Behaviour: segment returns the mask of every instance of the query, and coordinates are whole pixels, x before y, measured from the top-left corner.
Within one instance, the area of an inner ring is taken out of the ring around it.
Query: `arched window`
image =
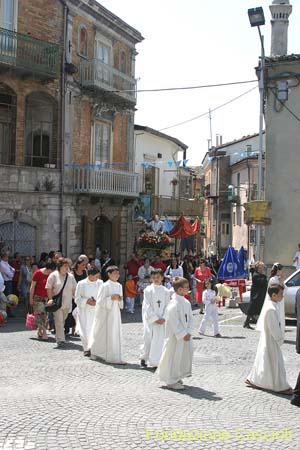
[[[15,154],[16,132],[16,96],[12,90],[4,85],[0,85],[0,164],[10,165],[15,163]]]
[[[85,57],[89,56],[88,55],[88,36],[87,31],[85,27],[81,26],[79,29],[78,46],[80,56],[81,55]]]
[[[26,123],[25,130],[25,165],[37,167],[45,167],[46,164],[52,163],[56,163],[57,131],[57,116],[55,108],[55,103],[50,97],[43,93],[37,92],[28,96],[26,100],[26,115],[25,119]]]
[[[127,64],[126,55],[125,51],[121,51],[119,57],[119,67],[121,72],[126,73],[127,73]]]

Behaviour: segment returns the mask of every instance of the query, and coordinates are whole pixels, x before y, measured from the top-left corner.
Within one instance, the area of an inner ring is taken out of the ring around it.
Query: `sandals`
[[[289,396],[293,395],[293,389],[291,388],[288,389],[283,391],[279,391],[278,393],[283,395],[287,395]]]
[[[252,383],[247,379],[246,378],[245,383],[246,385],[252,388],[260,390],[263,390],[276,393],[278,394],[291,396],[292,394],[293,396],[293,389],[291,388],[287,389],[283,391],[275,391],[267,389],[265,389],[255,385]]]
[[[41,340],[42,340],[43,336],[43,333],[40,333],[38,330],[37,335],[38,339]]]

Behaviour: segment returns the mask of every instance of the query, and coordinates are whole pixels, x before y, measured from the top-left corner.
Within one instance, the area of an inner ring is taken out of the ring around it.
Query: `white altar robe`
[[[114,301],[110,298],[114,295],[119,295],[123,297],[122,285],[120,283],[109,280],[103,284],[103,285],[97,300],[94,323],[90,341],[90,347],[92,355],[103,359],[107,362],[117,364],[123,362],[122,357],[122,339],[121,316],[120,311],[123,307],[123,301]]]
[[[192,364],[193,348],[192,339],[189,341],[184,341],[183,337],[189,334],[194,335],[192,311],[190,302],[183,297],[176,294],[174,294],[167,308],[166,315],[166,329],[163,353],[157,371],[159,379],[167,384],[173,384],[185,377],[191,376],[192,370]]]
[[[289,389],[290,387],[286,379],[286,375],[283,358],[280,346],[284,343],[284,331],[282,330],[280,322],[281,318],[281,309],[279,304],[271,300],[268,295],[265,300],[264,310],[264,314],[260,319],[260,326],[261,332],[256,355],[253,367],[247,379],[253,384],[264,389],[266,389],[278,392]]]
[[[142,351],[140,359],[144,359],[147,363],[148,360],[150,366],[157,367],[159,363],[163,349],[165,333],[165,325],[161,325],[154,323],[160,319],[165,319],[166,308],[169,302],[170,298],[169,290],[162,285],[159,286],[152,284],[144,290],[144,296],[142,309],[143,329],[143,338],[144,342],[142,346]]]
[[[98,280],[93,282],[87,278],[78,282],[75,294],[75,302],[77,305],[77,317],[76,326],[81,338],[83,349],[85,351],[89,350],[89,341],[93,325],[95,314],[95,306],[87,305],[87,300],[93,297],[96,300],[100,292],[103,282],[102,280]]]

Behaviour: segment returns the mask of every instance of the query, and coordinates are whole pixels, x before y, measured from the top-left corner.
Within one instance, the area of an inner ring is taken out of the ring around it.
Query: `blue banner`
[[[245,278],[244,270],[239,261],[235,250],[233,247],[229,246],[225,254],[221,264],[218,271],[217,277],[222,280],[233,279]]]

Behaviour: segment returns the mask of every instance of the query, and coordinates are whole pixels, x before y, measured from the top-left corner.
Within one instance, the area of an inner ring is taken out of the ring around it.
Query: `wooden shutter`
[[[83,216],[83,227],[82,252],[88,256],[90,255],[94,255],[95,251],[95,225],[94,220],[87,216]]]

